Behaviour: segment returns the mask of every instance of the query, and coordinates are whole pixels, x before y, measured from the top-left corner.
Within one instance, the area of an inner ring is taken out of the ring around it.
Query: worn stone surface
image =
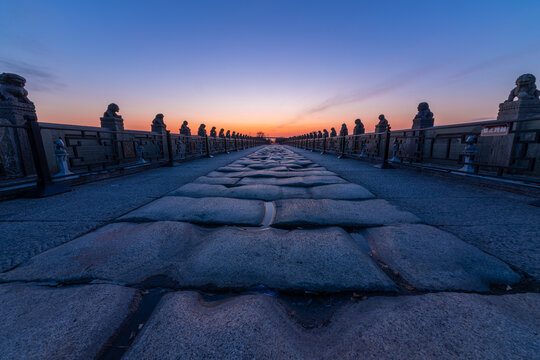
[[[363,250],[346,232],[339,228],[330,228],[315,230],[298,230],[287,232],[271,229],[250,231],[234,228],[205,229],[185,223],[171,222],[156,222],[141,224],[120,223],[112,224],[57,248],[48,251],[33,258],[27,263],[5,274],[0,274],[0,280],[37,280],[70,282],[83,278],[112,280],[121,283],[135,284],[155,275],[165,275],[177,282],[180,287],[213,288],[244,288],[259,284],[282,290],[307,290],[329,292],[349,290],[394,290],[394,285],[371,260]]]
[[[229,172],[215,171],[211,172],[206,176],[211,177],[230,177],[241,178],[245,177],[262,178],[287,178],[309,176],[336,176],[336,174],[332,172],[324,170],[318,170],[304,169],[301,171],[297,170],[293,171],[283,171],[267,170],[245,171]],[[263,184],[265,180],[260,180]]]
[[[472,294],[444,293],[402,297],[371,297],[367,300],[344,306],[336,311],[327,326],[306,330],[296,320],[296,315],[292,314],[277,299],[263,295],[247,295],[216,303],[206,303],[200,299],[198,294],[190,292],[178,292],[165,296],[141,334],[126,355],[125,359],[233,358],[282,359],[449,359],[466,358],[489,359],[534,359],[539,352],[540,314],[538,294],[523,294],[500,296],[485,296]]]
[[[128,315],[138,293],[135,289],[112,285],[90,285],[62,288],[17,284],[2,284],[0,288],[0,345],[1,349],[0,359],[93,359]]]
[[[272,185],[291,186],[298,186],[305,187],[322,185],[333,184],[343,184],[347,182],[343,179],[337,176],[314,176],[309,175],[305,176],[302,176],[286,178],[249,178],[249,177],[241,179],[238,183],[239,185],[260,184]]]
[[[356,184],[347,183],[345,184],[334,184],[318,186],[314,187],[310,189],[311,198],[316,199],[334,199],[338,200],[340,199],[347,200],[370,199],[375,197],[372,193],[365,188],[361,186]]]
[[[160,197],[184,184],[188,183],[216,168],[255,151],[261,148],[255,148],[228,154],[223,154],[210,159],[199,159],[186,162],[174,167],[162,167],[131,175],[95,182],[73,187],[73,191],[45,198],[30,199],[22,198],[1,202],[0,210],[0,273],[23,262],[36,254],[73,239],[155,199]]]
[[[251,185],[246,185],[230,188],[227,192],[226,196],[249,199],[259,199],[269,201],[280,199],[299,198],[309,198],[310,195],[307,189],[299,187],[294,187],[270,185],[258,184],[253,184]]]
[[[174,196],[178,196],[201,197],[219,197],[226,196],[227,191],[227,187],[223,185],[207,184],[189,183],[175,190],[167,195]]]
[[[220,185],[195,184],[191,183],[184,186],[170,193],[171,196],[209,197],[227,197],[245,199],[256,199],[270,201],[285,198],[307,198],[310,196],[308,190],[301,188],[288,187],[272,185],[262,185],[258,184],[238,186],[230,188]]]
[[[514,284],[520,280],[520,276],[501,261],[464,242],[453,235],[430,226],[419,224],[407,225],[387,226],[367,229],[362,232],[374,253],[379,258],[393,270],[398,272],[406,281],[417,289],[428,290],[453,290],[486,291],[490,290],[490,284]]]
[[[259,184],[244,185],[228,188],[222,185],[218,185],[198,184],[190,183],[170,193],[171,196],[208,197],[230,197],[246,199],[257,199],[269,201],[284,199],[308,198],[319,199],[369,199],[375,197],[370,192],[361,186],[354,184],[336,184],[316,186],[307,188]]]
[[[237,199],[217,197],[211,198],[192,198],[186,197],[166,196],[140,208],[119,218],[120,221],[156,221],[160,220],[175,221],[180,221],[204,224],[220,224],[260,226],[266,212],[263,201]]]
[[[538,294],[519,294],[510,296],[459,294],[446,291],[487,291],[490,284],[501,284],[496,291],[538,291],[529,278],[510,289],[503,286],[513,282],[516,275],[507,265],[441,230],[422,225],[400,224],[419,221],[418,213],[442,229],[460,233],[459,237],[484,235],[486,245],[513,252],[512,259],[522,255],[510,248],[530,237],[523,258],[538,253],[534,235],[535,213],[517,203],[523,197],[510,198],[481,189],[474,193],[464,184],[454,183],[452,187],[414,176],[396,177],[399,169],[388,172],[354,161],[326,156],[314,162],[319,155],[307,152],[305,157],[282,146],[268,146],[257,150],[234,163],[205,159],[204,165],[192,166],[189,175],[177,168],[165,169],[177,176],[134,177],[137,181],[119,183],[119,188],[102,189],[82,204],[101,205],[105,211],[80,210],[67,203],[56,207],[53,215],[37,201],[29,200],[30,208],[8,206],[0,209],[8,224],[26,236],[25,225],[31,225],[35,236],[50,239],[46,223],[61,228],[62,224],[95,221],[97,226],[131,211],[117,222],[38,255],[23,263],[11,263],[15,268],[0,275],[0,282],[22,281],[47,284],[50,291],[64,291],[79,288],[65,283],[113,283],[135,287],[200,290],[202,295],[180,291],[163,297],[125,358],[148,359],[189,358],[475,358],[530,358],[538,352]],[[95,322],[102,319],[101,307],[111,304],[98,298],[99,288],[88,298],[94,303],[78,311],[90,313],[97,307]],[[304,180],[331,176],[326,167],[350,182],[317,186]],[[20,318],[33,313],[35,297],[31,292],[21,294]],[[399,206],[405,203],[414,215],[400,210],[373,194],[355,181],[366,180],[369,189]],[[502,232],[495,237],[493,227],[482,228],[494,218]],[[44,334],[48,325],[37,322],[32,332]],[[271,228],[273,220],[278,227],[314,227],[287,231]],[[422,296],[419,289],[447,292]],[[175,187],[174,196],[154,200]],[[266,293],[275,296],[237,296],[248,293]],[[346,228],[363,228],[351,235],[337,225]],[[97,338],[91,332],[80,342]],[[196,182],[179,188],[188,178]],[[64,220],[58,220],[59,209],[64,210]],[[152,184],[160,191],[149,191],[147,184]],[[283,186],[296,181],[303,186]],[[56,303],[66,306],[62,295]],[[47,247],[59,244],[55,237]],[[281,185],[266,185],[269,180]],[[56,282],[65,286],[52,288]],[[198,226],[184,221],[206,224]]]
[[[501,259],[540,280],[540,227],[539,222],[540,208],[528,205],[534,198],[475,184],[470,180],[428,175],[404,168],[398,168],[391,171],[382,171],[365,162],[352,159],[342,159],[338,162],[331,156],[295,149],[298,154],[317,162],[351,182],[364,186],[376,196],[383,198],[420,217],[425,223],[440,227],[472,245]]]
[[[194,183],[205,184],[229,185],[234,185],[240,180],[237,178],[225,176],[221,177],[217,177],[201,176],[194,181]]]
[[[399,223],[412,223],[421,221],[415,215],[398,209],[384,200],[379,199],[360,201],[350,201],[323,199],[319,200],[309,199],[296,199],[294,200],[280,200],[276,201],[276,217],[273,225],[278,226],[290,227],[293,226],[325,226],[332,225],[350,227],[362,227],[383,225]]]

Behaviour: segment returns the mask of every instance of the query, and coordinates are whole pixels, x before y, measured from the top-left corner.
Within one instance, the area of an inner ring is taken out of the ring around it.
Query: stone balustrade
[[[152,167],[167,165],[202,157],[211,157],[215,154],[242,150],[269,142],[263,138],[251,137],[235,132],[227,137],[205,136],[197,136],[174,134],[167,130],[163,114],[157,114],[151,125],[151,131],[124,130],[124,119],[117,113],[121,110],[118,105],[111,103],[101,118],[101,127],[70,125],[38,122],[34,104],[25,97],[29,94],[24,89],[25,79],[16,74],[0,74],[0,94],[8,94],[0,98],[0,198],[4,197],[1,193],[21,190],[23,194],[30,192],[46,195],[67,189],[57,183],[80,183],[110,176],[133,172]],[[38,192],[32,188],[37,183]]]
[[[296,136],[286,139],[280,143],[314,151],[335,154],[340,158],[347,156],[385,164],[384,168],[391,168],[388,163],[400,163],[424,167],[436,167],[463,172],[512,177],[522,177],[529,181],[540,183],[540,94],[535,85],[536,78],[530,74],[523,74],[516,81],[516,86],[511,92],[507,100],[500,104],[497,120],[438,126],[434,126],[434,115],[425,101],[418,105],[418,112],[414,118],[411,129],[392,131],[385,116],[381,114],[374,133],[366,133],[360,119],[355,120],[354,135],[347,135],[347,126],[343,124],[338,137],[333,127],[329,137],[327,130]],[[314,134],[325,134],[320,136]]]

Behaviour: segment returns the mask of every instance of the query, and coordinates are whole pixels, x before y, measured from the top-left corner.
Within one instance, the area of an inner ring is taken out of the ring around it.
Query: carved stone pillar
[[[27,133],[26,129],[17,129],[6,127],[0,127],[0,157],[0,179],[6,179],[32,175],[36,173],[33,164],[32,155]],[[36,119],[36,113],[34,104],[27,97],[28,93],[24,88],[26,79],[18,75],[9,73],[2,73],[0,76],[0,119],[0,123],[7,125],[26,125],[25,117]]]
[[[420,129],[432,127],[434,126],[434,120],[433,113],[430,111],[428,103],[422,101],[417,108],[418,112],[413,121],[412,129]]]

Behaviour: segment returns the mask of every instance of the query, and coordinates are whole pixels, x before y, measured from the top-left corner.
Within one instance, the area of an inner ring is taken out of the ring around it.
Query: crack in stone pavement
[[[472,353],[487,358],[526,358],[540,351],[534,344],[539,332],[538,309],[538,296],[525,286],[527,279],[500,260],[466,243],[449,233],[425,224],[414,214],[404,211],[291,150],[280,146],[266,146],[126,214],[109,224],[67,243],[39,254],[8,272],[0,274],[0,291],[42,291],[39,283],[52,285],[73,284],[48,291],[61,291],[81,305],[80,289],[127,289],[125,295],[113,294],[95,306],[101,309],[113,301],[128,309],[105,330],[100,339],[80,347],[83,355],[92,345],[101,359],[252,358],[394,358],[465,357]],[[96,326],[91,319],[85,319],[79,326]],[[482,348],[468,334],[485,340]],[[130,300],[134,295],[142,298],[135,306]],[[58,316],[65,317],[67,312],[57,309]],[[0,315],[10,311],[2,307]],[[415,346],[403,346],[404,340]],[[64,331],[58,338],[69,337]]]

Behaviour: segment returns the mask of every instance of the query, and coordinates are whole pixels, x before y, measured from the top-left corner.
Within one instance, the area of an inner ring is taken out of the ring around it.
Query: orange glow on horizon
[[[329,131],[333,126],[338,133],[342,123],[346,123],[350,133],[352,133],[355,117],[350,117],[346,119],[331,119],[324,121],[319,119],[308,124],[309,120],[288,124],[286,120],[282,121],[271,119],[261,119],[254,121],[222,118],[217,121],[194,117],[165,116],[165,122],[169,130],[173,133],[178,133],[181,124],[184,120],[188,121],[192,134],[196,134],[200,124],[205,123],[208,134],[214,125],[218,132],[222,128],[252,136],[256,136],[257,132],[262,131],[266,136],[279,137],[289,137],[325,129]],[[40,122],[100,127],[100,115],[80,115],[76,117],[69,114],[59,116],[53,112],[38,110],[38,118]],[[132,116],[128,112],[120,114],[124,117],[124,126],[128,130],[150,131],[151,123],[154,117]],[[435,125],[444,125],[479,121],[478,119],[450,116],[439,114],[436,118]],[[388,118],[393,130],[408,129],[412,124],[413,114],[410,118],[402,117]],[[373,132],[378,120],[371,118],[362,119],[366,132]],[[495,118],[494,113],[491,117]]]
[[[285,109],[275,109],[266,113],[253,109],[238,116],[227,114],[216,115],[224,110],[218,108],[204,111],[198,114],[196,110],[192,109],[188,111],[182,108],[178,109],[164,104],[164,119],[168,129],[173,133],[178,133],[182,121],[187,120],[193,134],[196,134],[200,124],[205,123],[208,134],[212,126],[216,126],[218,133],[221,128],[254,136],[260,131],[264,132],[266,136],[277,137],[288,137],[326,129],[330,131],[332,126],[339,132],[342,123],[346,123],[351,134],[355,118],[361,118],[367,132],[373,132],[380,112],[376,111],[381,105],[372,103],[368,104],[363,104],[348,106],[310,115],[288,115]],[[39,99],[34,99],[39,121],[44,122],[98,127],[106,105],[97,106],[94,102],[90,103],[81,103],[59,108],[52,104],[53,99]],[[438,103],[431,105],[431,110],[435,113],[435,125],[443,125],[478,121],[482,118],[496,118],[496,103],[493,107],[490,101],[486,101],[482,104],[476,103],[475,106],[455,108],[452,104]],[[151,123],[157,112],[146,110],[147,105],[128,102],[127,104],[119,102],[125,128],[129,130],[150,131]],[[408,106],[405,110],[399,103],[392,108],[388,105],[384,113],[391,126],[395,130],[410,128],[416,112],[416,106]],[[491,110],[486,113],[485,109]]]

